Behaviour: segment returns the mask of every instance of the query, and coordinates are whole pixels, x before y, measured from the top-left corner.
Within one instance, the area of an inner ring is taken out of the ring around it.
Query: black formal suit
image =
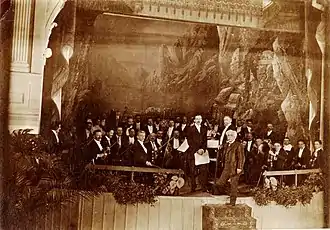
[[[310,162],[308,166],[308,168],[318,169],[319,167],[324,173],[326,166],[326,157],[324,153],[323,149],[321,149],[317,151],[317,157],[314,151],[311,157]]]
[[[126,139],[124,135],[120,136],[114,135],[111,139],[111,145],[113,146],[111,149],[111,154],[112,158],[116,161],[120,161],[121,162],[125,161],[125,162],[129,160],[129,154],[126,150],[128,146],[127,137]],[[121,143],[121,145],[118,144]],[[120,138],[120,142],[119,140]]]
[[[150,162],[156,165],[161,166],[163,157],[163,153],[160,145],[156,141],[150,141],[144,144],[147,149],[148,155],[148,159],[152,160]]]
[[[240,169],[243,173],[243,168],[245,160],[244,151],[243,145],[239,142],[237,141],[232,142],[234,143],[227,143],[224,145],[223,156],[222,162],[224,162],[224,168],[222,173],[220,177],[216,182],[216,185],[220,187],[222,189],[230,178],[231,191],[230,192],[230,201],[231,205],[236,203],[238,188],[239,176],[240,178],[241,173],[237,173],[237,169]]]
[[[97,165],[103,161],[102,159],[97,159],[97,162],[96,159],[98,154],[102,154],[103,153],[103,149],[101,150],[95,140],[91,140],[84,152],[84,157],[83,157],[86,164],[91,163],[93,159]]]
[[[132,147],[132,148],[134,163],[135,166],[146,167],[146,162],[151,160],[149,154],[148,156],[148,151],[145,145],[144,143],[144,145],[146,149],[146,152],[139,141],[137,141]]]
[[[307,167],[309,165],[311,157],[311,153],[309,149],[306,146],[303,150],[302,154],[299,158],[299,148],[294,151],[294,161],[296,169],[303,168]]]
[[[48,141],[48,147],[47,145],[48,151],[49,153],[54,154],[59,154],[61,151],[62,144],[61,135],[59,134],[57,134],[58,138],[58,141],[55,134],[52,130],[48,133],[47,137]]]
[[[187,127],[187,136],[186,136],[189,147],[187,151],[186,152],[186,163],[187,163],[185,171],[188,176],[191,180],[191,188],[193,192],[196,188],[196,176],[197,172],[195,171],[199,171],[199,180],[201,183],[202,189],[205,190],[207,185],[208,175],[208,164],[201,165],[197,166],[195,166],[195,159],[194,155],[199,149],[203,149],[205,152],[207,149],[207,127],[201,124],[200,131],[198,131],[197,127],[194,125]]]
[[[93,139],[93,134],[91,130],[84,129],[84,131],[83,129],[79,136],[80,142],[82,145],[86,145],[87,144]]]
[[[184,154],[180,153],[177,149],[182,144],[184,140],[181,138],[174,138],[169,142],[170,148],[170,155],[168,159],[165,159],[165,168],[182,169],[184,169],[184,163],[183,165],[184,159]],[[174,146],[174,141],[177,140],[178,146]]]
[[[246,183],[250,183],[250,177],[251,175],[249,173],[249,167],[252,162],[251,157],[252,159],[252,150],[253,152],[255,142],[252,140],[246,140],[247,142],[246,146],[244,148],[245,161],[244,166],[244,179]],[[250,144],[250,148],[248,148],[249,146],[249,142]]]
[[[182,138],[185,138],[187,134],[186,134],[188,126],[188,124],[184,124],[186,125],[184,127],[182,123],[179,127],[180,135]]]
[[[147,138],[151,133],[149,130],[148,125],[145,125],[143,130],[145,131],[146,135]],[[155,125],[152,125],[152,133],[157,133],[157,129],[156,129]]]
[[[278,140],[279,138],[279,136],[276,132],[272,131],[269,135],[268,132],[265,132],[263,136],[263,139],[267,139],[272,140],[270,141],[274,144],[276,141],[280,141]]]

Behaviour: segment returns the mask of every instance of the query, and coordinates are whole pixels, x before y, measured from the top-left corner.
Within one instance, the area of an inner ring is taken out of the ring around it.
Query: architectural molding
[[[30,72],[31,43],[32,43],[30,34],[31,32],[31,24],[33,13],[33,0],[21,0],[19,1],[15,1],[14,8],[14,23],[13,32],[12,55],[12,61],[11,70],[21,72]]]

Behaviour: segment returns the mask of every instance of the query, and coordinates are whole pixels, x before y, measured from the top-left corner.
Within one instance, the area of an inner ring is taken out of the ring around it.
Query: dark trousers
[[[240,175],[241,174],[237,174],[233,176],[229,176],[231,175],[229,171],[229,170],[224,169],[220,177],[216,182],[216,186],[217,186],[223,191],[226,184],[229,179],[230,179],[230,203],[235,205],[238,194],[238,186]]]
[[[206,164],[195,166],[195,160],[193,159],[189,159],[187,162],[186,172],[191,181],[191,188],[193,192],[196,188],[196,177],[198,177],[199,182],[203,191],[207,189],[208,179],[208,164]]]

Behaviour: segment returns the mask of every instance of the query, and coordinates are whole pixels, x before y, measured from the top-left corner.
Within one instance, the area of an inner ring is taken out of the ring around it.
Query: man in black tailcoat
[[[186,153],[186,161],[187,165],[186,170],[187,175],[191,180],[191,190],[193,193],[196,189],[196,176],[198,170],[200,175],[198,175],[201,186],[203,191],[207,191],[208,169],[208,164],[204,164],[195,166],[195,158],[194,154],[197,153],[201,155],[207,150],[207,127],[202,124],[202,115],[196,115],[194,119],[194,125],[187,127],[186,136],[189,147]]]

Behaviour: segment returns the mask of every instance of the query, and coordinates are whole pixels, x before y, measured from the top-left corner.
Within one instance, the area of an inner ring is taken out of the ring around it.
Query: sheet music
[[[197,153],[194,154],[195,158],[195,164],[196,166],[204,164],[206,164],[210,163],[210,160],[208,151],[206,150],[203,155],[201,155]]]
[[[186,138],[182,144],[181,144],[177,150],[180,152],[186,152],[189,147],[187,140]]]

